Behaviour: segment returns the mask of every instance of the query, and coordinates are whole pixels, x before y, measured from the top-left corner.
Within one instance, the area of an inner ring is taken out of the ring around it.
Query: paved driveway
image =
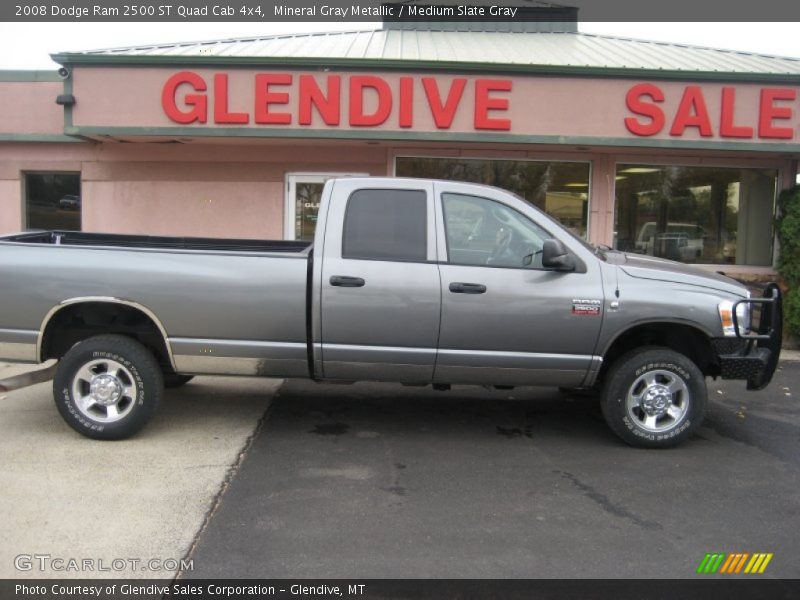
[[[186,577],[521,577],[691,577],[706,552],[773,552],[766,576],[799,577],[800,481],[800,363],[784,363],[769,390],[745,394],[742,382],[711,383],[708,419],[699,434],[682,447],[664,452],[629,449],[608,431],[594,403],[535,387],[504,392],[463,387],[448,393],[390,385],[332,386],[299,381],[284,383],[252,379],[199,378],[181,390],[170,392],[155,421],[137,437],[123,442],[96,442],[81,437],[60,421],[47,383],[0,395],[0,486],[6,512],[0,522],[0,576],[94,576],[171,577],[175,569],[111,572],[15,571],[13,558],[22,553],[110,562],[115,558],[193,558],[194,568]]]
[[[584,400],[565,398],[556,392],[532,388],[500,393],[462,387],[448,393],[390,385],[329,386],[297,381],[285,384],[256,440],[194,552],[195,570],[190,576],[281,577],[463,577],[496,578],[559,577],[691,577],[706,552],[774,552],[767,576],[800,577],[800,497],[800,407],[791,389],[800,390],[800,363],[785,363],[768,391],[745,394],[743,382],[711,383],[709,418],[699,434],[680,448],[663,451],[636,450],[623,445],[607,429],[596,407]]]
[[[4,514],[0,521],[0,578],[23,577],[172,577],[177,569],[165,560],[186,557],[227,476],[257,426],[280,380],[199,378],[180,390],[168,390],[160,411],[144,431],[132,439],[115,442],[92,441],[79,435],[62,421],[53,402],[51,382],[0,395],[0,486]],[[20,572],[15,567],[15,556],[47,555],[51,558],[22,560],[34,568]],[[93,571],[69,570],[69,559],[94,561]],[[145,571],[127,560],[158,560],[157,569]],[[0,365],[5,378],[30,368]],[[114,570],[112,561],[121,559],[123,570]],[[61,566],[40,571],[39,565]],[[99,572],[100,564],[111,571]]]

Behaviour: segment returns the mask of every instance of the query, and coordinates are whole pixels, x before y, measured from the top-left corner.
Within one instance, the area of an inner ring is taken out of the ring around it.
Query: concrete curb
[[[787,350],[785,349],[781,351],[781,362],[800,362],[800,350]]]

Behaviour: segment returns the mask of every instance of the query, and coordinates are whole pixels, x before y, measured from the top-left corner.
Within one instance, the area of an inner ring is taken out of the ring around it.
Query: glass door
[[[322,191],[327,180],[335,177],[352,176],[367,176],[367,174],[343,173],[293,173],[286,175],[286,192],[284,237],[288,240],[298,240],[313,241],[316,229],[317,218]]]

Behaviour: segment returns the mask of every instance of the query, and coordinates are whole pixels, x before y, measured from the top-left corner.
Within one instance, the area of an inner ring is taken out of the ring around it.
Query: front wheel
[[[78,432],[93,439],[112,440],[127,438],[142,429],[153,416],[163,394],[163,377],[157,360],[149,350],[136,340],[120,335],[100,335],[81,342],[72,347],[60,361],[54,379],[54,396],[58,410],[66,422]]]
[[[707,394],[704,376],[694,362],[678,352],[663,347],[649,347],[632,351],[620,358],[609,371],[601,400],[602,411],[606,421],[612,430],[627,443],[634,446],[649,448],[662,448],[674,446],[686,440],[701,424],[705,410]]]

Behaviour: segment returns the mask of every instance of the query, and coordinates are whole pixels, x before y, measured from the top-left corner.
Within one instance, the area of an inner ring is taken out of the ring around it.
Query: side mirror
[[[574,258],[561,241],[554,239],[549,239],[544,242],[542,253],[542,266],[545,268],[567,272],[575,270],[576,266]]]

